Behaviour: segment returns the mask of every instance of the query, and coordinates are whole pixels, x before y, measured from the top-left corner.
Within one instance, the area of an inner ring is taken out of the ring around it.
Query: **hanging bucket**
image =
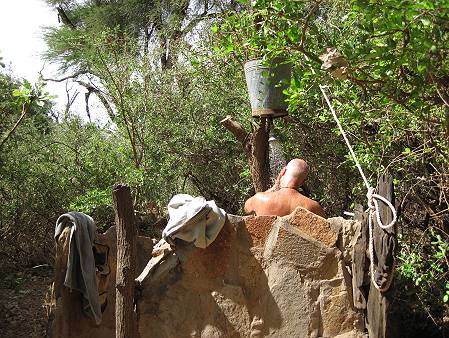
[[[244,67],[245,75],[253,117],[270,116],[275,117],[279,117],[287,115],[287,109],[288,105],[286,101],[283,92],[288,86],[291,78],[291,64],[282,64],[283,59],[278,58],[271,61],[270,65],[264,64],[262,60],[252,60],[245,63]]]

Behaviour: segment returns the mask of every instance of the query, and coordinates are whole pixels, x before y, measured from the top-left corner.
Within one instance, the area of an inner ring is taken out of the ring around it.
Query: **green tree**
[[[143,208],[148,204],[165,205],[175,192],[188,191],[216,199],[232,211],[238,211],[242,196],[238,192],[241,186],[234,183],[242,181],[241,148],[222,132],[218,122],[227,113],[242,110],[243,81],[239,79],[240,86],[234,86],[237,91],[228,93],[233,84],[222,80],[222,75],[234,82],[236,69],[232,66],[223,68],[220,63],[202,62],[210,49],[204,48],[201,43],[203,31],[205,41],[209,41],[209,28],[207,19],[215,16],[227,6],[232,8],[236,4],[223,2],[158,2],[146,9],[138,6],[136,1],[104,2],[65,5],[63,12],[73,20],[59,29],[47,31],[47,40],[49,47],[47,57],[54,61],[62,61],[64,69],[73,71],[68,75],[99,97],[117,128],[117,132],[124,140],[124,152],[130,152],[134,167],[123,168],[128,182],[135,188],[137,204]],[[228,100],[224,109],[211,103],[226,97],[232,99],[237,96],[239,101]],[[121,21],[124,6],[129,6],[130,17]],[[62,3],[55,2],[62,16]],[[99,14],[108,12],[109,21]],[[195,37],[185,38],[195,30]]]

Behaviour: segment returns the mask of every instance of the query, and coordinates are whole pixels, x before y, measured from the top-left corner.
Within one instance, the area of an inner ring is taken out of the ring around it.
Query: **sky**
[[[41,54],[45,51],[46,46],[42,36],[43,26],[59,26],[57,12],[46,4],[45,0],[0,0],[1,5],[0,16],[0,54],[3,58],[3,63],[10,67],[13,74],[17,77],[26,79],[32,83],[36,82],[39,76],[39,72],[43,69],[42,74],[47,78],[58,78],[57,65],[46,63],[42,60]],[[47,82],[47,90],[53,95],[57,95],[56,102],[56,109],[64,110],[67,100],[65,83]],[[87,115],[85,111],[84,98],[85,89],[75,84],[68,87],[72,89],[72,95],[76,89],[80,92],[74,104],[71,109],[76,114],[87,120]],[[91,118],[104,125],[106,119],[97,100],[92,100],[91,110],[91,114],[97,110],[98,115]]]

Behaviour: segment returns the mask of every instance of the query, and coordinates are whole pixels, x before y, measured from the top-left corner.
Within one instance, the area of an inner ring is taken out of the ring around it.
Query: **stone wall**
[[[258,217],[242,217],[229,215],[224,227],[213,244],[204,250],[180,243],[171,253],[158,263],[142,284],[137,303],[138,324],[140,337],[174,338],[181,337],[362,337],[365,328],[363,314],[353,308],[350,265],[351,229],[356,230],[358,223],[337,218],[326,220],[299,207],[293,214],[283,217],[262,216]],[[78,295],[71,294],[61,286],[54,287],[59,290],[53,325],[56,329],[54,337],[114,337],[115,232],[112,228],[102,237],[103,243],[109,247],[108,259],[111,270],[108,283],[108,304],[103,315],[103,323],[96,328],[93,321],[83,316],[75,299]],[[146,238],[139,238],[139,273],[151,257],[151,241]],[[63,268],[58,268],[57,275],[64,274]],[[65,256],[60,250],[57,255]]]

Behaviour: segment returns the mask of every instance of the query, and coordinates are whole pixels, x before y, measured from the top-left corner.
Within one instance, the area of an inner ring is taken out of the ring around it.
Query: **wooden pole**
[[[253,184],[257,193],[269,189],[271,184],[270,178],[269,155],[268,157],[269,146],[268,142],[270,125],[270,118],[264,117],[260,117],[260,123],[255,131],[251,134],[251,156],[249,157],[249,161],[253,180]]]
[[[353,303],[355,308],[361,310],[365,310],[367,301],[367,292],[368,286],[366,283],[366,278],[369,267],[369,262],[366,255],[368,244],[368,214],[363,210],[363,206],[359,205],[356,205],[354,218],[359,221],[361,225],[360,234],[353,248],[352,257],[352,276],[353,298]]]
[[[367,306],[367,322],[369,337],[388,338],[397,336],[389,316],[393,285],[391,284],[390,289],[385,292],[379,292],[371,282],[369,292]],[[374,253],[375,277],[381,287],[384,287],[388,279],[393,277],[394,269],[393,265],[396,246],[396,227],[385,230],[380,228],[377,224],[377,220],[374,220],[373,225]],[[394,206],[395,202],[393,183],[393,178],[389,175],[382,175],[378,182],[378,193],[390,201]],[[393,218],[391,211],[384,203],[379,202],[380,213],[381,219],[384,224],[390,223]]]
[[[127,185],[123,184],[114,185],[112,194],[115,213],[115,219],[117,235],[117,261],[116,284],[116,338],[134,338],[137,334],[137,326],[135,321],[134,308],[134,286],[136,254],[136,239],[137,235],[135,221],[134,211],[130,189]]]

